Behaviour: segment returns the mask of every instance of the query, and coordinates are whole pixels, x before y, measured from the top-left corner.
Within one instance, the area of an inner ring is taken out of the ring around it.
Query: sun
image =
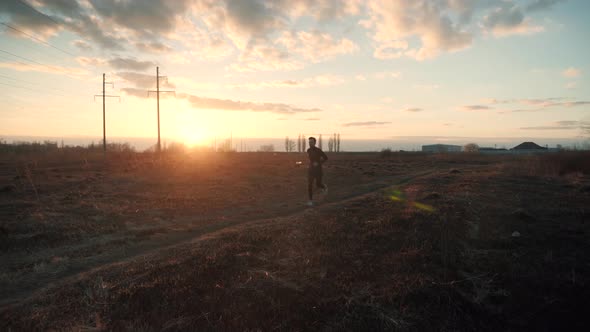
[[[191,147],[203,145],[207,143],[207,137],[206,133],[198,128],[184,128],[181,132],[181,137],[179,137],[182,142],[187,146]]]
[[[199,115],[194,113],[196,112],[185,111],[176,114],[173,120],[173,126],[175,134],[175,139],[179,142],[189,147],[208,145],[211,136],[208,128],[206,124],[206,119],[202,117],[202,114]]]

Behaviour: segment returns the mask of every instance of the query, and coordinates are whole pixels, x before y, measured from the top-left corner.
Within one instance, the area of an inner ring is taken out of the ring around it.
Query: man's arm
[[[327,155],[322,151],[320,152],[322,153],[321,157],[322,161],[321,159],[321,164],[325,163],[328,159]]]

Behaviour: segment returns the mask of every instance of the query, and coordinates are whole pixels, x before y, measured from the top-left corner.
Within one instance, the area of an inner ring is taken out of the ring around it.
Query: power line
[[[11,56],[19,58],[29,62],[49,68],[55,71],[60,72],[64,75],[70,78],[74,79],[78,79],[78,78],[68,75],[68,74],[64,69],[57,67],[49,65],[46,65],[37,61],[12,53],[8,51],[2,50],[0,48],[0,52],[11,55]],[[17,61],[13,59],[10,59],[10,61],[14,61],[21,64],[29,66],[31,66],[30,64]]]
[[[41,63],[31,59],[21,56],[15,54],[7,51],[1,50],[0,51],[1,52],[2,52],[10,55],[24,60],[27,61],[43,66],[45,66],[50,67],[47,65],[45,65]]]
[[[39,92],[37,91],[36,91],[30,88],[26,87],[19,86],[6,83],[0,82],[0,84],[7,86],[28,90],[34,92]]]
[[[13,59],[7,57],[0,54],[0,58],[4,59],[8,61],[11,61],[15,63],[21,64],[26,66],[30,66],[30,64]]]
[[[37,90],[27,87],[5,83],[4,82],[0,82],[1,85],[10,86],[8,87],[18,88],[30,91],[37,93],[42,93],[49,94],[61,97],[68,97],[68,96],[45,91],[41,91]]]
[[[7,79],[14,80],[14,81],[18,81],[31,84],[36,84],[31,82],[30,82],[20,79],[13,78],[8,76],[2,75],[0,73],[0,77]]]
[[[73,54],[49,43],[29,34],[21,30],[3,22],[0,22],[0,24],[1,24],[11,29],[29,37],[30,38],[43,44],[47,46],[51,47],[64,53],[68,55],[73,56],[77,56]]]
[[[32,105],[29,102],[20,98],[14,97],[13,95],[9,95],[4,94],[0,95],[3,98],[8,98],[23,104],[27,104]]]
[[[42,84],[38,83],[32,82],[25,80],[11,77],[0,74],[0,77],[10,80],[20,82],[37,86],[42,86]],[[48,89],[63,93],[69,94],[71,96],[75,96],[64,90],[54,88],[50,87],[46,87],[45,89]]]

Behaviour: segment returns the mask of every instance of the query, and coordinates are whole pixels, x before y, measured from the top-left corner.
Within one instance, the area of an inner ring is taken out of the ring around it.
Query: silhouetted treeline
[[[11,143],[8,143],[0,139],[0,152],[22,153],[41,152],[46,152],[57,151],[59,147],[57,142],[52,141],[34,142],[21,142],[19,141]]]
[[[86,146],[73,146],[65,145],[62,141],[59,145],[57,141],[52,141],[46,140],[42,142],[35,141],[31,142],[17,141],[10,143],[0,139],[0,153],[29,153],[52,152],[61,150],[76,151],[95,152],[95,151],[99,152],[103,151],[103,147],[102,143],[95,143],[93,142]],[[128,143],[107,143],[107,151],[120,152],[133,152],[136,150]]]

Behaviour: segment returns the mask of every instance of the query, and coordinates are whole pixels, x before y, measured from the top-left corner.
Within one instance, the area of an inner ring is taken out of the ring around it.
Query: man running
[[[309,137],[309,145],[310,147],[307,152],[309,158],[308,183],[308,188],[309,200],[307,204],[309,206],[313,206],[313,183],[315,179],[318,188],[322,188],[325,194],[328,189],[327,185],[323,184],[322,180],[323,174],[322,166],[324,162],[328,160],[327,155],[320,149],[316,147],[316,139],[313,137]]]

